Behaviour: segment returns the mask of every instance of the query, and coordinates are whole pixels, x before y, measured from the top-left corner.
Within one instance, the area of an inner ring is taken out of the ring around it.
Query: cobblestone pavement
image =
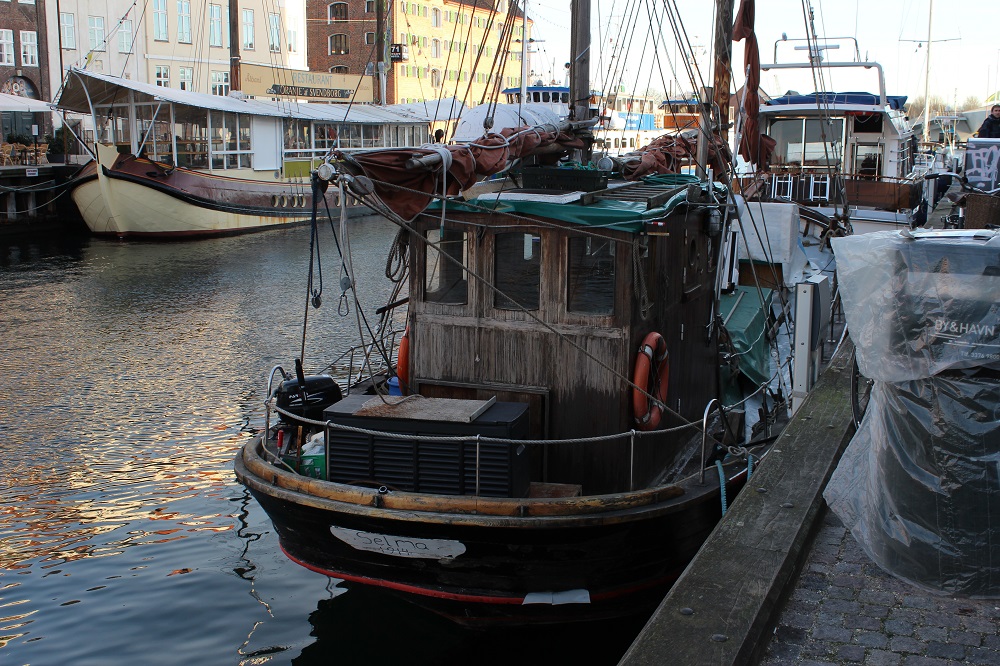
[[[788,664],[818,666],[857,664],[877,666],[917,666],[1000,665],[1000,600],[975,600],[936,595],[904,582],[885,572],[867,557],[850,533],[832,512],[827,512],[793,592],[784,607],[761,666],[777,666]]]

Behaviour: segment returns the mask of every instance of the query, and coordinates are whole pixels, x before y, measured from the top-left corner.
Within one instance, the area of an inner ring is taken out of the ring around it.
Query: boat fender
[[[400,341],[397,357],[396,375],[399,380],[399,387],[403,395],[407,395],[410,393],[409,382],[409,359],[410,349],[409,326],[407,326]]]
[[[637,429],[646,431],[655,429],[659,424],[662,416],[663,406],[667,397],[669,374],[669,357],[666,342],[658,332],[650,332],[644,339],[637,354],[633,377],[632,406]],[[655,400],[650,400],[649,395],[654,396]]]

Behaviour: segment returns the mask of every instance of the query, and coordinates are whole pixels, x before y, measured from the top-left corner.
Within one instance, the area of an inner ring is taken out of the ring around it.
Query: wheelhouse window
[[[615,279],[615,244],[613,240],[591,237],[569,238],[567,310],[571,312],[594,315],[603,315],[614,314]]]
[[[775,120],[771,125],[768,134],[777,141],[771,160],[771,166],[799,167],[804,166],[836,167],[840,166],[844,125],[843,117],[829,120],[797,118]]]
[[[540,301],[541,238],[537,233],[498,233],[495,238],[495,255],[494,286],[500,293],[495,293],[494,306],[501,309],[515,309],[538,310]]]
[[[465,231],[446,228],[428,230],[425,235],[428,242],[426,246],[424,274],[424,300],[428,302],[459,305],[468,303],[468,280],[467,275],[468,259],[468,235]]]

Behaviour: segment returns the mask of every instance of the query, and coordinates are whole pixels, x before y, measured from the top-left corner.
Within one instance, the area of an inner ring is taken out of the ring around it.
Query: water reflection
[[[232,460],[239,447],[263,423],[263,390],[272,365],[289,366],[299,352],[308,265],[309,229],[301,228],[193,243],[144,244],[61,237],[34,241],[0,240],[0,299],[5,304],[0,336],[0,402],[0,663],[98,663],[307,664],[397,658],[413,663],[445,663],[476,654],[478,663],[499,663],[501,657],[531,662],[547,655],[560,662],[580,641],[578,632],[471,633],[376,590],[343,585],[295,565],[282,554],[270,521],[232,474]],[[338,260],[328,252],[324,255],[327,289],[322,310],[310,312],[306,372],[316,370],[358,340],[355,313],[337,314]],[[388,301],[392,289],[382,275],[396,228],[386,222],[351,223],[358,288],[367,315]],[[613,663],[625,649],[601,628],[580,663]],[[99,617],[102,631],[89,631]]]

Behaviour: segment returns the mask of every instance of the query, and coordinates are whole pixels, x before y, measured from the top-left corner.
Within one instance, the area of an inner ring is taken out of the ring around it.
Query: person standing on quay
[[[991,107],[990,115],[984,121],[977,133],[979,138],[1000,138],[1000,104],[996,104]]]

